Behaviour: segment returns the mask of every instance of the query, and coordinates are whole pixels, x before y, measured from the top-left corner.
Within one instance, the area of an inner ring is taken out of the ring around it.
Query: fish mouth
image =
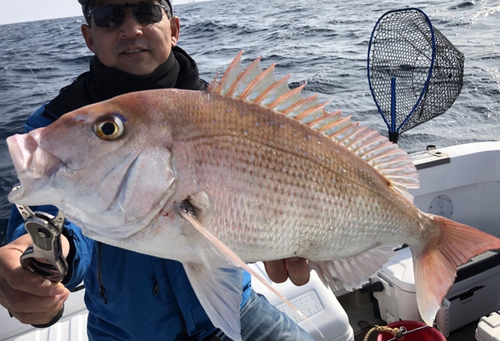
[[[20,188],[11,192],[8,196],[9,201],[21,204],[32,205],[41,204],[40,200],[44,200],[43,195],[35,195],[48,185],[50,176],[54,171],[57,165],[61,164],[61,160],[40,146],[35,137],[29,134],[17,134],[7,138],[7,144],[11,158],[21,184]],[[42,204],[48,204],[45,200]]]

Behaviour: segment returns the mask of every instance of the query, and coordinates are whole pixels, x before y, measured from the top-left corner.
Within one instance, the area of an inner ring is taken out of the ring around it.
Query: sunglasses
[[[141,24],[152,24],[160,22],[162,20],[163,10],[169,13],[168,9],[162,5],[146,2],[139,2],[141,3],[131,4],[111,5],[95,8],[88,12],[89,17],[93,15],[95,24],[99,27],[116,27],[120,25],[124,22],[126,10],[130,10],[135,21]]]

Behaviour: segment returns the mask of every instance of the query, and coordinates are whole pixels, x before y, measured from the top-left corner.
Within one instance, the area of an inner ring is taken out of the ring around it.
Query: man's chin
[[[115,67],[119,70],[133,75],[140,76],[145,76],[150,74],[158,68],[158,63],[154,63],[149,60],[143,56],[133,55],[135,56],[125,55],[121,55],[122,61]]]

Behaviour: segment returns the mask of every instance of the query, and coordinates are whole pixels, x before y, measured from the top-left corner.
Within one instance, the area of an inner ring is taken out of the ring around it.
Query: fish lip
[[[49,181],[49,177],[59,168],[59,165],[63,164],[61,160],[40,146],[37,140],[36,133],[34,137],[30,132],[26,134],[17,134],[7,138],[7,144],[11,159],[21,184],[20,188],[8,194],[8,200],[11,202],[18,202],[30,195],[45,187]]]
[[[17,186],[12,189],[12,190],[8,195],[8,201],[12,203],[16,203],[17,202],[24,197],[24,187],[22,186]]]
[[[18,175],[26,173],[32,163],[32,156],[38,145],[36,141],[31,135],[27,134],[21,135],[17,134],[7,138],[6,140],[10,156],[13,164]],[[20,147],[23,146],[24,148]]]

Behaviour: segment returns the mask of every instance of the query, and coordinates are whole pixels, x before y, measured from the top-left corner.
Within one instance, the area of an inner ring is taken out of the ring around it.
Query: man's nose
[[[142,30],[142,24],[141,24],[134,20],[131,10],[125,10],[124,13],[124,20],[120,28],[120,33],[121,37],[125,38],[136,37],[142,35],[143,31]]]

